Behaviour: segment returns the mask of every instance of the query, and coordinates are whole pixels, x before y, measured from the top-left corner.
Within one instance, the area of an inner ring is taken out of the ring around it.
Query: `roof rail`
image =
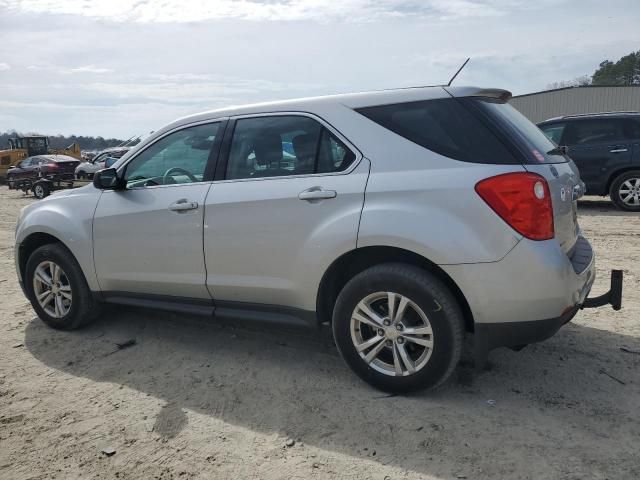
[[[607,115],[630,114],[640,114],[640,111],[608,111],[606,112],[600,112],[588,113],[576,114],[566,115],[559,118],[568,118],[588,116],[603,115]]]
[[[561,116],[553,117],[543,120],[543,122],[562,120],[563,119],[576,118],[593,116],[624,115],[640,115],[640,111],[611,111],[609,112],[601,112],[585,113],[565,115]]]

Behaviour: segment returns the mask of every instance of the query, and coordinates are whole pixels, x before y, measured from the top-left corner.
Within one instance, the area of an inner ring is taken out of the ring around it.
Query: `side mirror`
[[[93,179],[93,185],[97,188],[103,190],[117,190],[122,188],[122,180],[118,177],[116,169],[112,168],[108,168],[100,170],[94,174]]]

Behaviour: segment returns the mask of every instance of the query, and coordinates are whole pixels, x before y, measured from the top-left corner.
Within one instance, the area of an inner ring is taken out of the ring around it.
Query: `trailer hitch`
[[[611,270],[611,283],[609,291],[599,296],[591,298],[586,298],[580,307],[581,309],[598,307],[610,304],[615,311],[620,310],[622,299],[623,275],[623,270]]]

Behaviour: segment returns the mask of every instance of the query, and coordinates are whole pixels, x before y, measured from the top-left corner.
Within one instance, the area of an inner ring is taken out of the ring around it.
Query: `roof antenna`
[[[470,57],[466,59],[462,65],[451,78],[449,82],[445,85],[448,87],[451,86],[451,85],[453,81],[463,69],[469,61],[470,59]]]

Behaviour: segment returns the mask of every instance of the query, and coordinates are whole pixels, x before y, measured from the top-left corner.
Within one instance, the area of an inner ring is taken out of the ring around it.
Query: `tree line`
[[[596,85],[616,86],[621,85],[640,85],[640,49],[622,57],[616,61],[605,60],[599,64],[599,66],[592,75],[583,75],[572,80],[549,83],[546,87],[551,89],[569,87]]]
[[[48,136],[50,148],[58,149],[65,148],[75,142],[77,142],[82,150],[102,150],[106,148],[114,147],[123,144],[126,140],[111,138],[104,138],[100,136],[95,137],[91,136],[79,136],[73,135],[67,136],[59,135]],[[8,139],[14,138],[18,135],[41,135],[37,133],[29,133],[27,134],[19,133],[14,130],[0,133],[0,150],[8,147]],[[139,140],[129,143],[134,146]]]

